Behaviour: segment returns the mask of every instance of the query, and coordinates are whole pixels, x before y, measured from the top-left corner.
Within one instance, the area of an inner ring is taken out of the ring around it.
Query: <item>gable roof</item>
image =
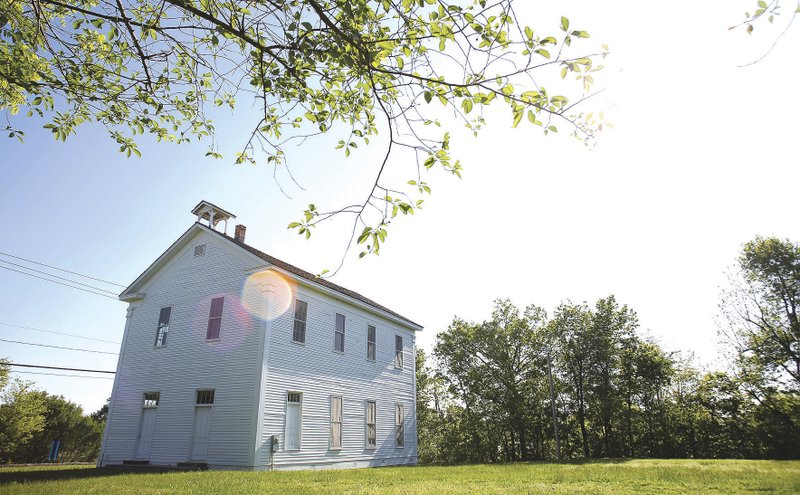
[[[273,266],[309,283],[318,285],[353,299],[363,304],[388,314],[421,331],[423,326],[356,292],[333,283],[327,280],[267,254],[234,238],[210,228],[197,221],[156,260],[131,284],[120,294],[119,298],[124,301],[140,296],[133,289],[142,285],[144,281],[148,279],[170,259],[173,253],[187,244],[192,232],[197,228],[218,236]]]

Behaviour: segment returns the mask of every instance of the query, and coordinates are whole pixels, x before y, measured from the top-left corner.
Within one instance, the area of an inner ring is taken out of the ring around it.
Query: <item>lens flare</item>
[[[265,269],[249,276],[245,281],[241,296],[242,306],[252,315],[265,320],[272,320],[282,315],[291,307],[295,292],[295,284],[282,274],[273,269]],[[269,306],[267,294],[271,294],[271,303]]]

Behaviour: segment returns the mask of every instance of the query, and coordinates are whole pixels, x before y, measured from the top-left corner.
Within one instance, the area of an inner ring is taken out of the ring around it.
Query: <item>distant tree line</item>
[[[81,407],[61,396],[54,395],[32,388],[32,383],[17,379],[11,380],[9,376],[9,367],[0,359],[0,463],[39,463],[47,461],[52,440],[60,440],[59,462],[93,461],[97,458],[105,420],[107,405],[91,415],[85,415]]]
[[[673,458],[800,458],[800,246],[787,240],[756,238],[744,247],[722,301],[724,349],[732,364],[726,371],[700,371],[682,354],[665,351],[656,341],[641,335],[636,313],[610,296],[590,306],[568,302],[559,305],[550,318],[542,308],[533,305],[521,310],[505,299],[496,300],[491,318],[478,324],[455,318],[446,330],[438,333],[431,361],[417,350],[417,407],[420,461],[424,463],[497,462],[558,458],[554,424],[558,427],[560,458],[650,457]],[[553,403],[551,399],[548,369],[552,369]]]

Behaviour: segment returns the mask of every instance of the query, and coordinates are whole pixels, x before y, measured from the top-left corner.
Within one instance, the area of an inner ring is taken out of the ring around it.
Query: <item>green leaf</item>
[[[512,128],[516,128],[524,115],[524,107],[520,107],[514,110],[514,117],[513,121]]]
[[[427,103],[431,103],[433,95],[432,92],[429,91],[425,91],[423,96],[426,102]]]
[[[562,31],[567,32],[569,27],[569,21],[566,17],[562,16],[561,19],[561,27]]]
[[[465,99],[462,103],[462,107],[467,114],[470,113],[473,108],[473,101],[470,99]]]
[[[550,59],[550,54],[548,50],[542,48],[535,50],[535,54],[536,53],[542,56],[547,59]]]

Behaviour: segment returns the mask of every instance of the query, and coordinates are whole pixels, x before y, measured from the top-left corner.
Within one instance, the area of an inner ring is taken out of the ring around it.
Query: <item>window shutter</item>
[[[330,449],[340,449],[342,446],[342,397],[331,397],[331,428]]]
[[[219,339],[220,334],[221,324],[221,320],[223,309],[224,298],[213,298],[211,304],[207,333],[207,340]]]

